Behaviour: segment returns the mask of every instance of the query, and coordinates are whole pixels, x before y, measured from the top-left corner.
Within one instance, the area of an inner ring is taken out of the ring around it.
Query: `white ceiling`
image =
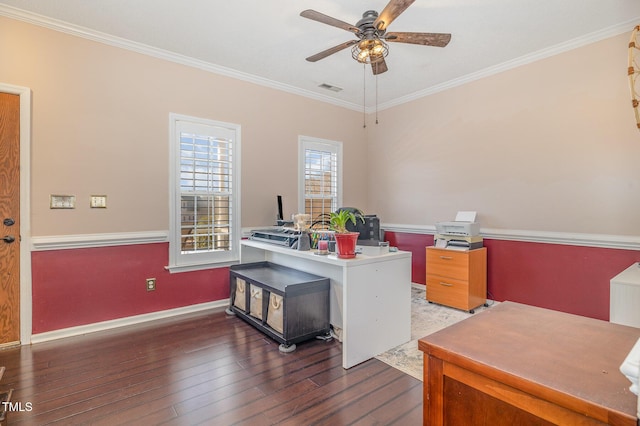
[[[256,0],[0,0],[0,14],[193,65],[356,109],[362,109],[364,97],[369,111],[375,103],[376,83],[370,69],[352,60],[349,48],[315,63],[306,62],[304,58],[354,38],[352,33],[298,16],[302,10],[312,9],[354,25],[366,10],[381,11],[389,0],[280,0],[276,1]],[[389,71],[377,77],[378,107],[383,109],[448,87],[618,34],[629,32],[640,22],[640,0],[417,0],[388,27],[388,31],[443,32],[452,34],[451,42],[444,48],[395,43],[391,43],[387,60]],[[336,93],[317,87],[323,83],[344,88]],[[585,68],[589,64],[575,64]]]

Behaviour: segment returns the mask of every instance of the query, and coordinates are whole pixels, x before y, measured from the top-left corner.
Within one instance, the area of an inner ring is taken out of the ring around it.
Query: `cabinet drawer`
[[[456,280],[437,276],[427,275],[426,284],[426,299],[433,302],[465,310],[470,309],[468,305],[469,286],[467,281]]]
[[[467,280],[469,276],[469,257],[468,252],[460,252],[452,250],[447,250],[427,248],[426,255],[427,274],[436,275],[461,280]]]

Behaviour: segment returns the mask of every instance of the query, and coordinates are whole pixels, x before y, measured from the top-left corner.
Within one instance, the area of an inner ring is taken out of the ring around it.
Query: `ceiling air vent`
[[[335,92],[339,92],[343,90],[342,88],[324,83],[323,83],[318,86],[318,87],[329,90]]]

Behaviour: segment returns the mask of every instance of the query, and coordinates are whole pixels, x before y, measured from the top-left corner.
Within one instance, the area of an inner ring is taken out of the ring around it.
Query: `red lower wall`
[[[640,252],[633,250],[627,250],[552,244],[485,239],[484,244],[487,249],[488,277],[488,298],[499,301],[508,300],[609,321],[609,291],[610,279],[634,263],[640,261]],[[386,232],[385,237],[391,245],[412,252],[412,281],[418,283],[425,284],[425,247],[433,244],[433,235],[393,232]]]
[[[229,269],[223,268],[170,274],[165,268],[168,263],[168,242],[111,247],[32,252],[32,298],[33,334],[154,312],[229,298]],[[157,278],[156,290],[148,292],[146,288],[146,278]]]
[[[401,250],[412,252],[412,282],[422,284],[426,284],[426,247],[434,245],[434,240],[433,235],[395,232],[385,231],[385,240],[389,242],[390,246],[397,247]]]
[[[33,334],[225,299],[229,296],[228,267],[172,274],[164,269],[168,262],[168,242],[111,247],[32,252]],[[609,280],[635,262],[640,261],[640,251],[485,239],[484,243],[488,250],[488,298],[500,301],[508,300],[604,320],[609,320]],[[387,231],[385,235],[391,245],[412,252],[412,281],[425,284],[425,247],[433,245],[433,235]],[[157,290],[150,292],[146,291],[146,278],[157,278]]]

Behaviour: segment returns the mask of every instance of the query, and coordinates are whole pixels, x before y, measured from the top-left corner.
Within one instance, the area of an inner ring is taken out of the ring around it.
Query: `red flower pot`
[[[356,256],[355,250],[357,241],[359,234],[358,232],[349,232],[347,233],[338,233],[334,234],[336,242],[337,257],[345,259],[351,258],[355,258]]]

